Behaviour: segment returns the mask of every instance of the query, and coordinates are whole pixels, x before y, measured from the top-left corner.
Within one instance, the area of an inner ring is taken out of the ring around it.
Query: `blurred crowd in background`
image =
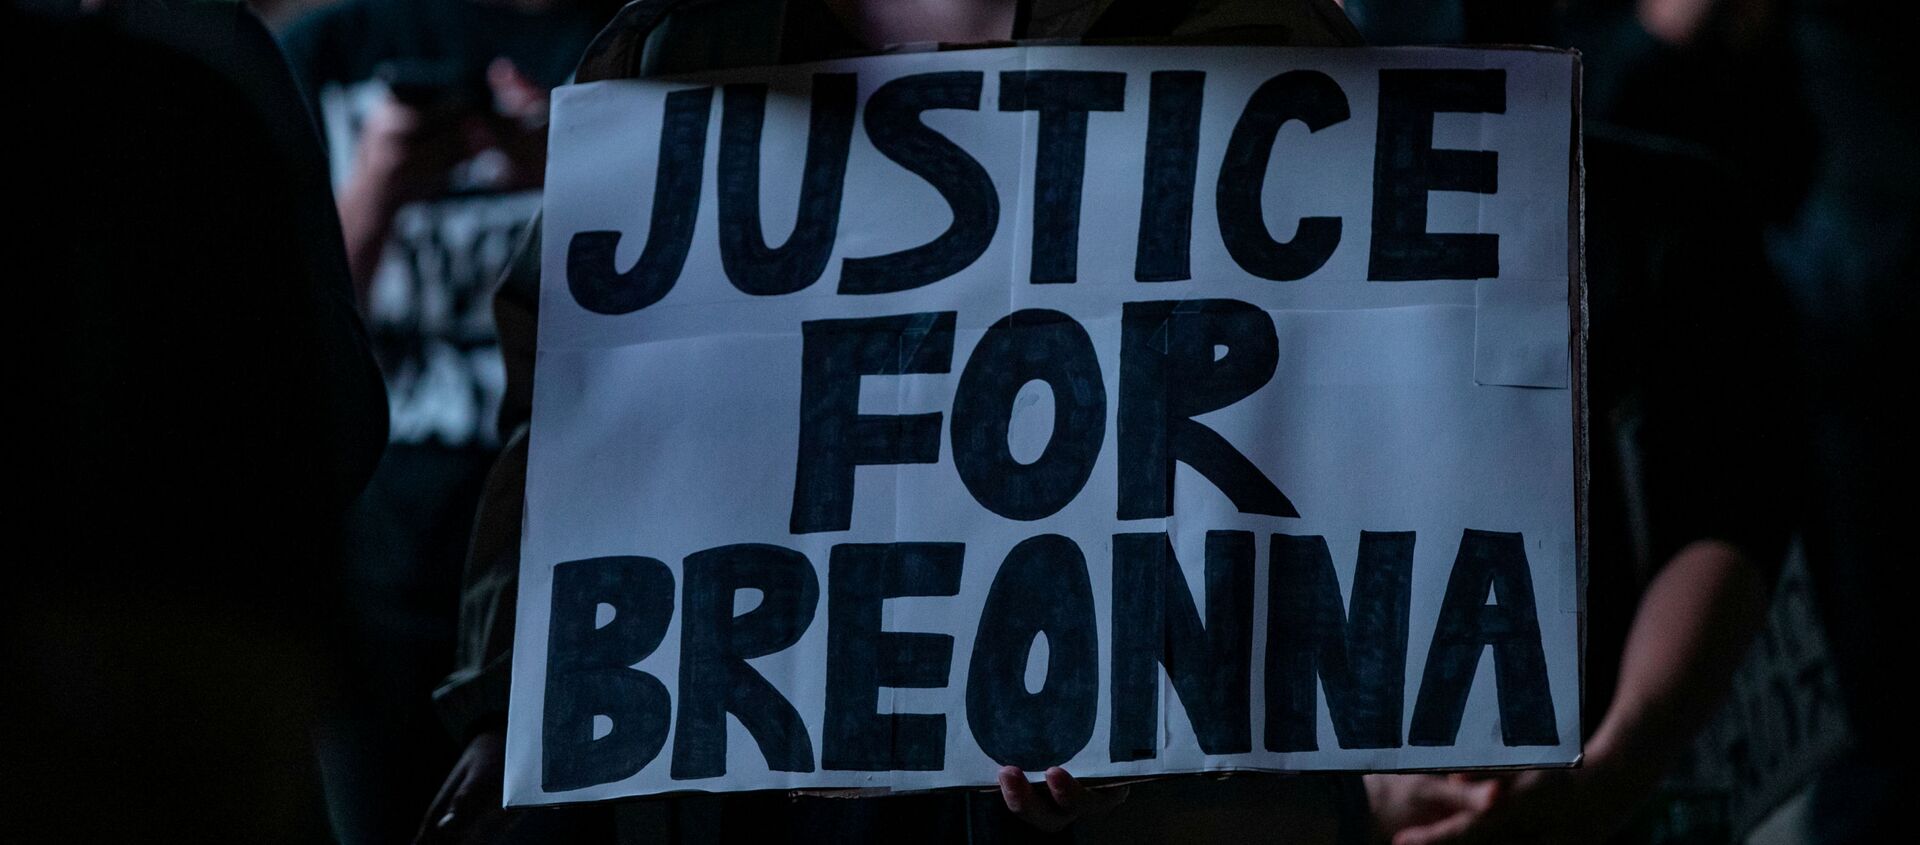
[[[433,835],[487,725],[447,725],[433,695],[465,656],[463,576],[490,472],[513,431],[500,425],[515,362],[492,307],[496,285],[522,261],[539,207],[548,91],[567,82],[619,0],[252,0],[250,10],[223,0],[10,0],[3,17],[15,167],[14,287],[26,296],[16,417],[29,420],[19,533],[32,536],[0,601],[8,675],[0,719],[0,838],[57,841],[143,840],[404,842]],[[1904,570],[1893,539],[1912,449],[1895,416],[1920,269],[1920,101],[1898,66],[1917,17],[1909,3],[1842,0],[1347,0],[1343,11],[1366,44],[1543,44],[1582,52],[1596,471],[1586,710],[1596,723],[1633,665],[1635,624],[1665,564],[1704,537],[1729,542],[1761,584],[1750,638],[1663,671],[1711,677],[1648,793],[1609,813],[1611,842],[1895,842],[1887,823],[1910,792]],[[831,13],[861,43],[860,2],[640,2],[753,29]],[[1019,2],[1015,27],[1100,6],[1086,35],[1230,3]],[[586,815],[518,826],[487,841],[639,841],[618,822]],[[1377,835],[1393,825],[1394,782],[1369,782]],[[697,841],[698,821],[682,821],[675,840]]]

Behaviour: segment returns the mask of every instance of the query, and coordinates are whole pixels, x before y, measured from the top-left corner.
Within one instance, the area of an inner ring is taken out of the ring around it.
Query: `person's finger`
[[[998,781],[1003,800],[1010,812],[1027,823],[1048,832],[1059,831],[1072,820],[1054,804],[1051,797],[1035,789],[1026,779],[1025,773],[1017,767],[1008,766],[1001,769],[998,775]]]
[[[468,826],[469,818],[455,810],[434,808],[423,820],[414,840],[415,845],[452,845],[461,841],[462,835]]]
[[[465,780],[464,766],[456,765],[429,804],[414,837],[414,845],[430,845],[447,841],[442,832],[456,820],[457,814],[453,813],[454,797]]]
[[[1004,802],[1009,810],[1018,816],[1032,811],[1039,804],[1038,797],[1020,768],[1008,766],[999,770],[997,778]]]
[[[1459,798],[1465,808],[1431,824],[1415,827],[1401,834],[1412,834],[1413,838],[1404,843],[1397,834],[1393,845],[1475,845],[1479,843],[1499,843],[1509,845],[1520,831],[1512,830],[1517,819],[1500,801],[1509,788],[1506,777],[1476,781],[1463,779],[1456,782],[1463,790]]]
[[[437,830],[437,820],[445,814],[438,804],[429,807],[417,828],[415,835],[412,840],[413,845],[431,845],[443,841]]]
[[[1473,812],[1459,812],[1433,823],[1401,830],[1393,837],[1392,845],[1460,845],[1467,842],[1479,817]]]
[[[1443,780],[1435,780],[1425,784],[1421,799],[1449,810],[1483,812],[1489,809],[1503,790],[1503,782],[1499,780],[1474,780],[1458,778],[1450,778]]]
[[[1110,808],[1123,801],[1127,793],[1127,787],[1089,788],[1061,767],[1052,767],[1046,773],[1044,778],[1053,802],[1071,816],[1077,816]]]
[[[1502,777],[1481,782],[1475,787],[1478,792],[1479,808],[1484,811],[1492,808],[1501,801],[1503,797],[1510,792],[1510,782]]]
[[[429,805],[429,810],[443,812],[450,806],[454,796],[466,779],[464,765],[457,763],[443,781]]]
[[[1048,769],[1044,775],[1044,781],[1055,804],[1069,814],[1076,814],[1094,808],[1098,801],[1098,797],[1062,768],[1056,766]]]
[[[501,56],[488,65],[486,75],[489,86],[494,96],[496,108],[501,114],[521,118],[533,117],[544,111],[546,106],[547,92],[522,74],[511,60]]]

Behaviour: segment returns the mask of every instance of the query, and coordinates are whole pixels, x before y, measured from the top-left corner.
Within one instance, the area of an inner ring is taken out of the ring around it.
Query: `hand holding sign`
[[[415,845],[479,845],[498,840],[513,824],[515,812],[501,808],[499,799],[504,771],[504,729],[494,728],[477,733],[470,741],[445,782],[429,806],[414,839]]]
[[[1609,770],[1592,767],[1479,775],[1368,775],[1368,791],[1381,832],[1391,835],[1393,845],[1470,845],[1474,843],[1540,842],[1573,845],[1605,842],[1626,819],[1642,794],[1617,780]],[[1415,807],[1383,805],[1397,797],[1414,799]]]
[[[1049,768],[1044,774],[1041,788],[1037,788],[1027,780],[1026,772],[1016,767],[1008,766],[999,771],[998,782],[1001,795],[1007,807],[1014,815],[1044,831],[1053,832],[1062,830],[1080,819],[1098,815],[1110,810],[1126,799],[1128,787],[1087,788],[1060,767]]]

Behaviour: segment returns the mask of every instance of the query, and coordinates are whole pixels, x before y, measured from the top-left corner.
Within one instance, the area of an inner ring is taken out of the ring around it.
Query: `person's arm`
[[[502,809],[504,745],[519,564],[518,549],[527,455],[524,427],[506,446],[489,476],[482,497],[462,587],[455,670],[434,694],[435,704],[451,733],[465,741],[464,751],[422,818],[415,843],[491,842],[508,828],[511,814]]]
[[[1731,545],[1717,540],[1703,540],[1684,547],[1650,583],[1638,610],[1623,652],[1618,687],[1605,717],[1588,744],[1589,754],[1654,778],[1674,762],[1717,709],[1735,671],[1764,621],[1769,587],[1758,568]]]
[[[433,697],[450,733],[465,740],[464,752],[423,816],[416,843],[492,842],[509,828],[513,814],[501,809],[505,730],[527,462],[527,426],[530,419],[536,332],[541,227],[537,218],[506,272],[494,300],[495,320],[508,382],[499,417],[499,430],[512,433],[488,478],[476,516],[462,588],[455,670]]]
[[[486,145],[466,114],[434,114],[388,98],[367,117],[356,152],[350,176],[339,192],[338,203],[349,268],[357,300],[363,304],[400,208],[408,203],[428,199],[444,191],[451,168]]]
[[[477,843],[496,841],[514,826],[517,816],[499,807],[504,777],[504,725],[481,730],[470,740],[449,776],[432,802],[416,833],[415,845],[468,842]]]
[[[1760,568],[1750,564],[1735,546],[1716,540],[1701,540],[1682,548],[1650,583],[1632,624],[1622,658],[1619,684],[1579,768],[1537,771],[1481,779],[1457,776],[1442,787],[1437,776],[1368,776],[1368,786],[1378,820],[1395,845],[1503,841],[1544,836],[1550,841],[1599,841],[1626,821],[1717,709],[1737,667],[1764,620],[1768,587]],[[1406,807],[1406,797],[1418,793],[1426,803],[1419,807]]]

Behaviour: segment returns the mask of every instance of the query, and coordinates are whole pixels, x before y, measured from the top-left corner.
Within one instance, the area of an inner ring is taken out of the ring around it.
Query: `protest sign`
[[[563,88],[555,94],[543,248],[539,341],[507,755],[509,804],[527,805],[684,791],[945,787],[989,784],[1003,763],[1097,778],[1218,770],[1368,770],[1570,764],[1581,749],[1576,59],[1538,50],[1032,47],[920,53]]]

